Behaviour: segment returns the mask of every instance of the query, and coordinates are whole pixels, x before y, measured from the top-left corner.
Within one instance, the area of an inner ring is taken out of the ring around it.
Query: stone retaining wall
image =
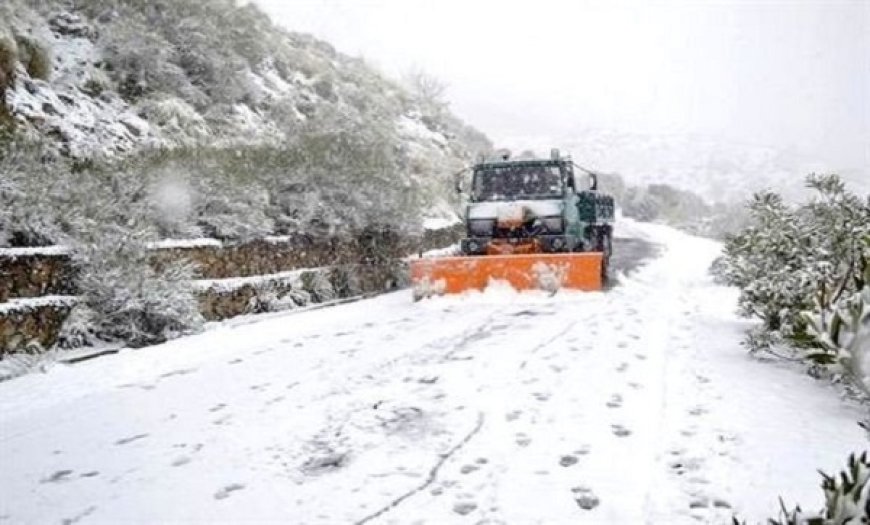
[[[0,254],[0,304],[11,299],[39,297],[47,295],[68,295],[73,293],[74,284],[74,272],[69,256],[64,254],[49,255],[41,254],[28,254],[18,255]]]
[[[63,322],[69,313],[72,306],[71,302],[58,301],[38,303],[31,305],[9,308],[7,302],[7,307],[0,311],[0,358],[6,354],[24,351],[35,344],[40,345],[36,348],[48,348],[54,345]]]
[[[392,232],[372,231],[353,239],[315,239],[304,235],[260,240],[238,245],[218,245],[214,243],[202,246],[155,248],[153,264],[158,267],[174,261],[186,260],[196,264],[201,279],[222,279],[273,274],[305,268],[321,268],[330,284],[335,298],[382,292],[404,286],[404,256],[444,247],[456,243],[462,234],[462,228],[455,227],[442,230],[425,232],[422,236],[401,238]],[[0,354],[23,350],[29,343],[38,343],[46,349],[55,343],[61,326],[71,308],[69,304],[45,304],[23,308],[1,308],[12,299],[40,297],[48,295],[74,295],[74,270],[69,256],[60,250],[53,253],[28,253],[0,254]],[[220,320],[240,315],[265,311],[274,306],[269,302],[292,300],[293,294],[301,291],[314,296],[313,290],[291,283],[266,279],[256,284],[244,284],[240,286],[206,287],[197,293],[202,315],[209,320]],[[315,295],[314,302],[323,300]]]

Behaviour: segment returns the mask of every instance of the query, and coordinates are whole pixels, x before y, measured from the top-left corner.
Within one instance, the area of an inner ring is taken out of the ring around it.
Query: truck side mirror
[[[589,173],[590,179],[590,190],[595,191],[599,190],[598,189],[598,179],[597,174],[593,173]]]
[[[576,182],[573,173],[572,173],[568,175],[567,180],[567,185],[569,189],[576,191]]]

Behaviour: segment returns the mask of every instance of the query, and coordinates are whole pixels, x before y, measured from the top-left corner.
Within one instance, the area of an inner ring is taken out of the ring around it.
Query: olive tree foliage
[[[870,461],[866,451],[858,455],[853,454],[848,458],[847,467],[836,475],[830,475],[820,472],[823,480],[821,486],[824,496],[824,508],[818,511],[805,511],[799,506],[789,509],[781,498],[779,515],[775,518],[768,520],[769,525],[847,525],[867,523],[870,518]],[[746,525],[735,517],[732,521],[733,525]]]
[[[800,351],[801,355],[843,377],[853,386],[867,394],[870,350],[870,293],[867,289],[870,254],[870,197],[862,199],[848,191],[842,181],[835,175],[813,175],[807,178],[807,184],[816,194],[809,202],[796,206],[787,205],[780,196],[771,192],[756,194],[749,204],[751,225],[729,239],[725,246],[724,257],[717,265],[718,277],[740,289],[739,307],[742,314],[759,319],[762,325],[749,335],[748,344],[752,350],[767,350],[784,343]]]

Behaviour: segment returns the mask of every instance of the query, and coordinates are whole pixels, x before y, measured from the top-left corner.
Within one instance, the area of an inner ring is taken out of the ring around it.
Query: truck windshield
[[[476,170],[474,176],[472,196],[475,201],[485,201],[552,198],[561,196],[563,192],[563,181],[560,169],[556,166],[494,166]]]

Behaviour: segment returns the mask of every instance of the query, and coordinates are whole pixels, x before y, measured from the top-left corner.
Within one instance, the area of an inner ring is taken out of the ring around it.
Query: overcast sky
[[[256,0],[277,22],[292,30],[309,32],[330,42],[344,53],[363,57],[393,77],[416,66],[446,81],[452,106],[459,115],[497,140],[519,135],[567,136],[587,128],[658,134],[683,133],[710,135],[731,140],[793,148],[843,167],[870,167],[870,0],[836,1],[644,2],[528,0]]]

